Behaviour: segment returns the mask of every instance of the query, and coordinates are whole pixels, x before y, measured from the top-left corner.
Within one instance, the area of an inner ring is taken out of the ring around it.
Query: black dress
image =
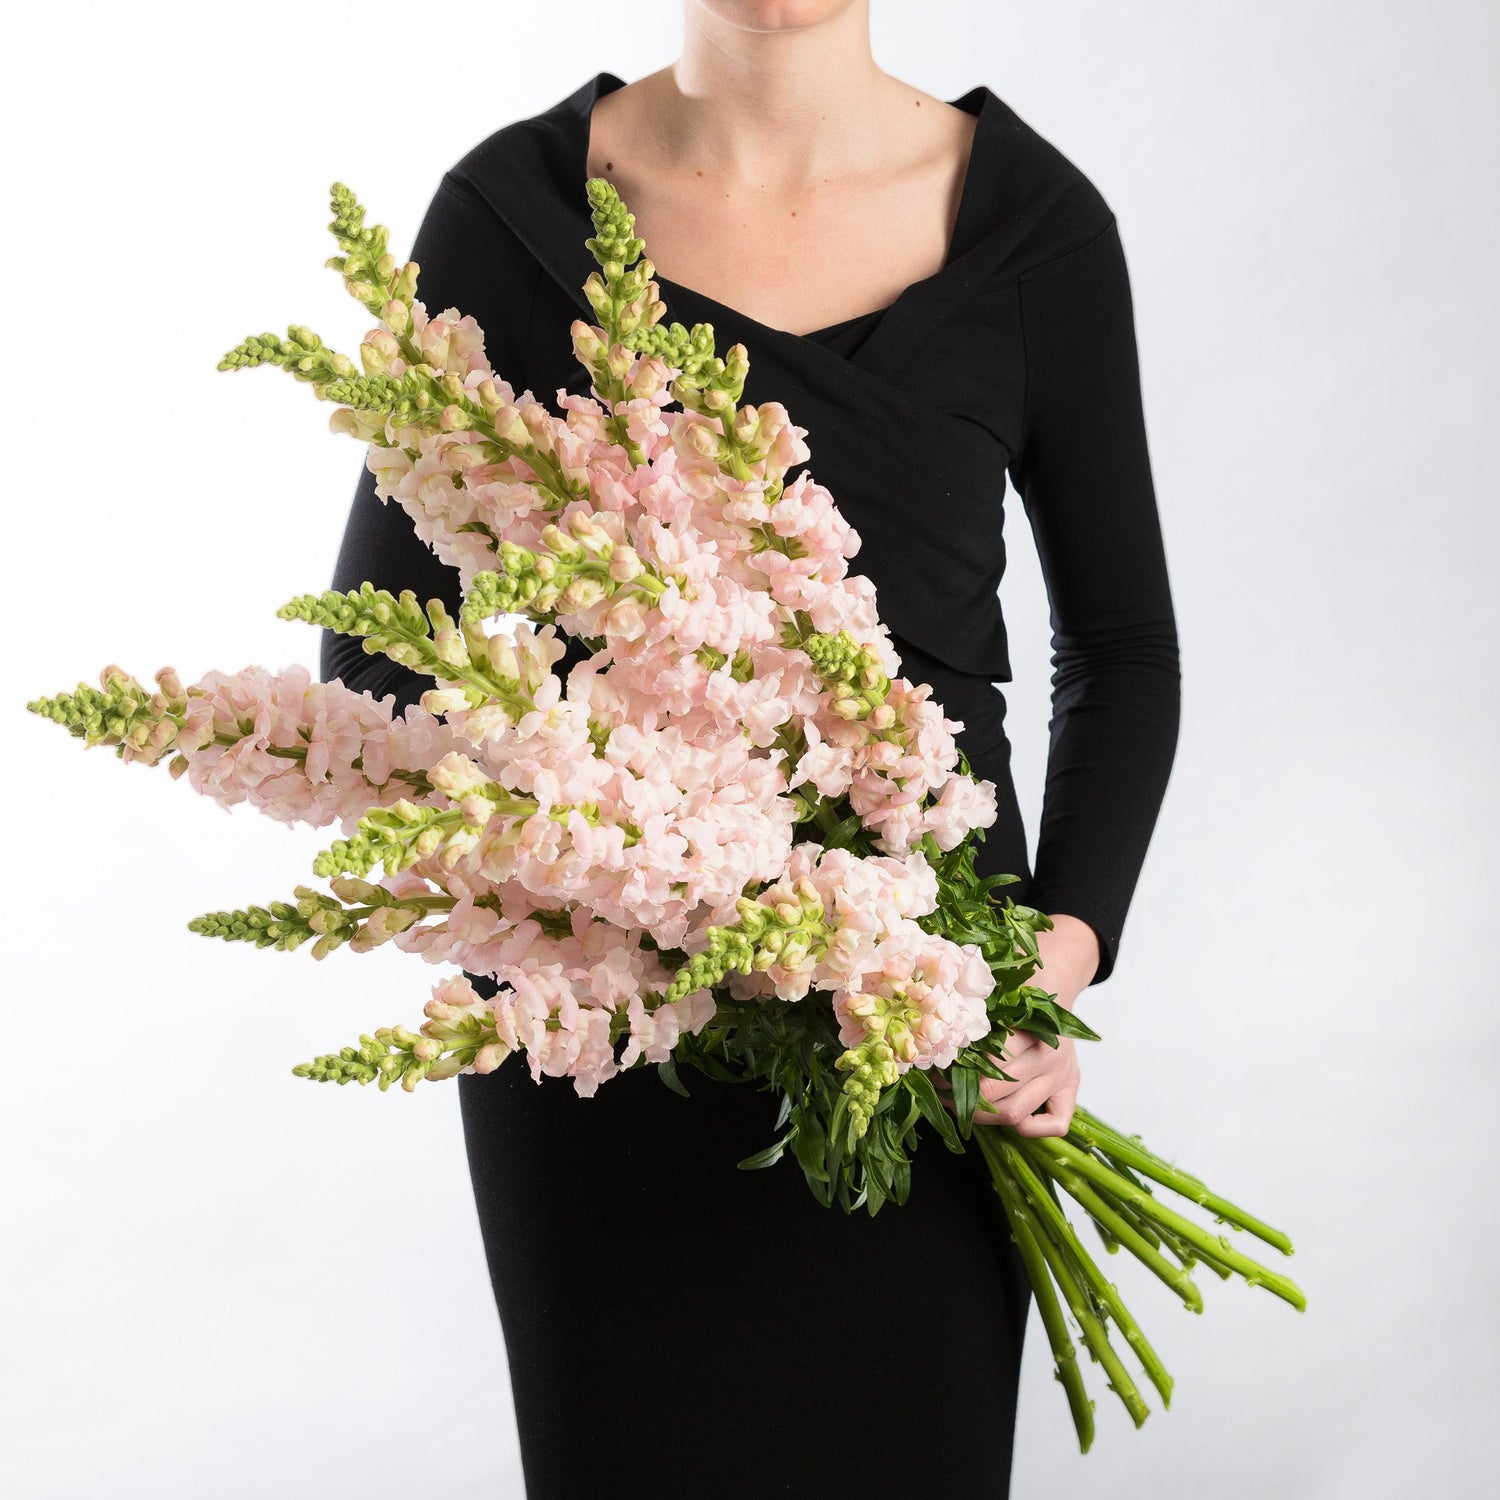
[[[883,308],[804,336],[784,333],[658,276],[670,320],[713,323],[720,351],[744,341],[752,361],[744,401],[780,400],[808,434],[809,465],[863,538],[851,569],[870,575],[908,678],[932,683],[977,774],[997,784],[999,809],[976,866],[1023,876],[1004,893],[1093,925],[1104,956],[1093,983],[1107,979],[1176,751],[1180,682],[1176,632],[1145,438],[1129,285],[1115,217],[1091,182],[984,85],[951,102],[979,118],[948,263]],[[590,1101],[514,1059],[493,1074],[457,1080],[474,1191],[510,1369],[530,1499],[952,1495],[1001,1500],[1008,1494],[1018,1374],[1031,1288],[977,1150],[954,1157],[929,1137],[915,1159],[910,1202],[870,1217],[818,1206],[794,1163],[743,1173],[734,1164],[772,1140],[773,1096],[687,1074],[691,1100],[672,1094],[649,1067],[609,1080]],[[479,319],[493,366],[519,390],[588,392],[567,332],[573,318],[594,319],[581,288],[593,266],[585,179],[591,106],[625,81],[603,71],[545,112],[499,129],[444,175],[412,249],[429,312],[455,306]],[[1047,583],[1053,634],[1053,714],[1043,812],[1033,869],[1011,779],[1002,682],[1011,676],[997,589],[1003,571],[1002,502],[1007,468],[1027,511]],[[410,588],[458,607],[458,576],[423,547],[397,504],[380,505],[362,474],[332,586]],[[347,638],[324,636],[322,675],[409,703],[430,683]]]

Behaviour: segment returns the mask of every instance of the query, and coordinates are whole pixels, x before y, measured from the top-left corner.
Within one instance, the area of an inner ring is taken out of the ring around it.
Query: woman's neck
[[[649,84],[652,127],[665,156],[688,160],[723,181],[750,184],[786,181],[789,169],[805,181],[845,178],[888,154],[889,143],[880,138],[879,122],[895,118],[893,91],[910,92],[876,65],[870,50],[868,0],[856,0],[809,24],[759,30],[726,19],[702,0],[688,0],[681,58],[641,82]]]

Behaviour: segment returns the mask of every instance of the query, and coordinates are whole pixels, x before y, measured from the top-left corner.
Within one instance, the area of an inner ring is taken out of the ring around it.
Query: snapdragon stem
[[[1170,1231],[1157,1226],[1169,1251],[1188,1269],[1201,1265],[1218,1276],[1222,1280],[1229,1280],[1234,1269],[1204,1246],[1191,1246]],[[1122,1211],[1126,1206],[1120,1205]]]
[[[401,780],[406,782],[419,792],[428,792],[432,790],[431,784],[424,772],[393,768],[387,781]],[[302,761],[305,763],[308,745],[284,746],[268,745],[262,748],[270,756]],[[211,743],[226,748],[234,748],[243,742],[248,734],[232,734],[226,731],[219,731]],[[351,762],[352,769],[363,772],[362,755]]]
[[[1188,1246],[1182,1239],[1164,1226],[1152,1222],[1137,1211],[1134,1205],[1116,1197],[1109,1204],[1112,1210],[1131,1226],[1153,1247],[1173,1256],[1186,1271],[1199,1264],[1205,1265],[1222,1279],[1227,1279],[1231,1274],[1230,1270],[1199,1247]]]
[[[1032,1199],[1047,1199],[1042,1211],[1056,1240],[1072,1255],[1081,1278],[1091,1283],[1105,1315],[1114,1321],[1141,1362],[1146,1373],[1161,1396],[1165,1407],[1169,1407],[1173,1380],[1123,1302],[1115,1285],[1108,1280],[1078,1239],[1073,1226],[1048,1192],[1047,1186],[1027,1157],[1028,1139],[1010,1133],[1001,1141],[1012,1170]],[[1126,1241],[1139,1257],[1142,1251],[1160,1260],[1143,1240],[1138,1248],[1127,1237]],[[1086,1202],[1071,1183],[1058,1180],[1079,1202]],[[1200,1304],[1197,1290],[1185,1276],[1178,1272]],[[1109,1211],[1096,1194],[1090,1194],[1096,1207]],[[1088,1191],[1073,1173],[1073,1181]],[[1134,1232],[1122,1226],[1127,1236]]]
[[[1063,1385],[1082,1453],[1087,1453],[1094,1439],[1093,1400],[1088,1397],[1076,1350],[1039,1241],[1043,1233],[1018,1183],[1009,1173],[1003,1156],[986,1143],[980,1130],[981,1150],[989,1164],[992,1180],[1010,1222],[1013,1237],[1025,1266],[1055,1361],[1055,1377]]]
[[[1110,1341],[1106,1327],[1095,1314],[1091,1306],[1092,1287],[1087,1290],[1076,1271],[1071,1249],[1058,1235],[1047,1209],[1061,1213],[1044,1186],[1030,1187],[1017,1169],[1021,1161],[998,1132],[993,1140],[985,1138],[990,1126],[975,1131],[986,1154],[997,1154],[1011,1172],[1027,1202],[1036,1209],[1042,1232],[1038,1239],[1043,1254],[1094,1359],[1105,1369],[1108,1385],[1120,1397],[1137,1428],[1143,1424],[1150,1411]]]
[[[1178,1295],[1192,1312],[1201,1313],[1203,1309],[1201,1293],[1184,1268],[1171,1264],[1083,1178],[1045,1152],[1036,1152],[1034,1158],[1080,1205],[1104,1223],[1111,1233],[1122,1243],[1159,1279]]]
[[[1142,1213],[1173,1230],[1192,1246],[1201,1248],[1241,1275],[1249,1286],[1262,1285],[1300,1310],[1305,1310],[1305,1297],[1293,1282],[1235,1249],[1223,1235],[1216,1236],[1160,1202],[1156,1198],[1102,1165],[1091,1155],[1063,1137],[1037,1137],[1034,1149],[1046,1152],[1108,1192],[1134,1203]]]
[[[394,898],[389,903],[344,906],[343,915],[360,919],[374,915],[378,911],[392,907],[419,908],[428,915],[441,910],[451,910],[456,906],[458,898],[448,895],[435,895]]]
[[[1161,1236],[1157,1228],[1138,1218],[1128,1206],[1117,1201],[1112,1207],[1154,1248],[1160,1249],[1162,1244]],[[1110,1253],[1116,1253],[1120,1247],[1120,1242],[1105,1225],[1091,1215],[1091,1219]],[[1099,1157],[1105,1164],[1112,1166],[1127,1178],[1141,1185],[1128,1171],[1104,1156]]]
[[[1229,1267],[1201,1247],[1188,1246],[1180,1237],[1159,1223],[1154,1223],[1138,1212],[1134,1204],[1115,1197],[1109,1206],[1155,1248],[1164,1250],[1176,1258],[1188,1270],[1201,1263],[1222,1279],[1227,1279],[1233,1274]],[[1103,1147],[1095,1147],[1093,1154],[1101,1163],[1144,1191],[1150,1192],[1143,1182],[1126,1166],[1109,1156]],[[1101,1227],[1101,1234],[1109,1233]]]
[[[475,419],[469,429],[476,432],[499,449],[503,460],[513,458],[520,460],[533,474],[533,479],[526,482],[542,489],[553,501],[548,509],[559,510],[576,497],[571,489],[559,463],[550,457],[537,451],[534,447],[519,448],[500,437],[493,423]]]
[[[1075,1143],[1099,1149],[1210,1211],[1220,1220],[1246,1230],[1287,1254],[1293,1253],[1290,1238],[1213,1192],[1199,1179],[1174,1167],[1151,1152],[1139,1141],[1122,1135],[1097,1117],[1075,1106],[1069,1134]]]
[[[538,452],[533,445],[522,448],[501,438],[494,424],[472,411],[466,414],[474,418],[468,430],[476,432],[500,450],[503,461],[512,457],[520,459],[532,472],[535,477],[531,483],[538,485],[552,496],[556,503],[550,508],[559,509],[573,498],[560,465],[549,457]],[[397,334],[396,339],[401,358],[410,367],[427,365],[427,356],[410,334]]]
[[[1116,1287],[1105,1279],[1098,1265],[1078,1241],[1075,1232],[1064,1216],[1059,1214],[1058,1231],[1066,1237],[1084,1274],[1092,1279],[1111,1316],[1140,1360],[1146,1373],[1161,1396],[1164,1407],[1169,1408],[1174,1381],[1119,1295]],[[1058,1183],[1090,1213],[1102,1217],[1123,1244],[1144,1262],[1149,1257],[1160,1259],[1133,1227],[1118,1216],[1074,1173],[1063,1173],[1057,1177]],[[1022,1140],[1010,1144],[1011,1155],[1024,1161],[1025,1145]],[[1180,1270],[1177,1275],[1197,1299],[1197,1290]],[[1023,1178],[1023,1186],[1032,1187]]]

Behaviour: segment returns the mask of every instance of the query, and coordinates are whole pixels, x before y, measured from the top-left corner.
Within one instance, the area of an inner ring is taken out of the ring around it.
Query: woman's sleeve
[[[417,295],[432,316],[450,307],[474,316],[484,332],[486,351],[492,368],[521,392],[528,385],[523,364],[530,311],[541,267],[474,188],[450,173],[443,177],[415,237],[411,257],[419,266]],[[456,613],[462,597],[458,570],[441,561],[417,535],[408,515],[394,499],[382,504],[376,497],[374,475],[362,466],[330,587],[345,593],[367,581],[394,594],[410,587],[421,602],[438,596]],[[432,679],[381,654],[366,654],[362,639],[323,630],[320,646],[320,673],[323,680],[338,678],[347,686],[379,697],[394,691],[398,714],[433,685]]]
[[[1105,981],[1115,966],[1122,930],[1166,788],[1179,733],[1180,665],[1176,627],[1146,439],[1130,284],[1117,224],[1112,213],[1104,227],[1083,244],[1021,276],[1019,293],[1026,366],[1023,436],[1009,472],[1030,521],[1048,594],[1052,635],[1052,711],[1044,797],[1029,904],[1049,914],[1070,914],[1090,923],[1100,939],[1101,961],[1092,983]]]

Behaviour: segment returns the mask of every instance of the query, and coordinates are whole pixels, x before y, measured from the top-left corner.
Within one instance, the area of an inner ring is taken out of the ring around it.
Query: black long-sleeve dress
[[[788,334],[658,276],[670,320],[712,323],[720,351],[743,341],[752,361],[744,401],[780,400],[808,434],[811,469],[863,539],[850,569],[870,576],[908,678],[932,683],[976,772],[998,786],[999,815],[979,851],[978,870],[1021,875],[1003,894],[1088,921],[1101,940],[1096,985],[1109,977],[1176,749],[1180,688],[1177,637],[1145,435],[1130,289],[1116,218],[1090,180],[983,84],[952,102],[978,119],[948,263],[885,307],[807,335]],[[734,1164],[772,1140],[773,1096],[688,1075],[691,1100],[668,1091],[651,1068],[625,1072],[582,1101],[566,1079],[533,1079],[517,1061],[457,1082],[474,1191],[510,1368],[529,1497],[643,1497],[1007,1496],[1028,1281],[977,1150],[954,1157],[929,1137],[915,1160],[910,1201],[871,1217],[818,1206],[794,1163],[743,1173]],[[602,71],[548,110],[495,131],[443,176],[412,249],[428,311],[454,306],[478,318],[492,365],[520,391],[588,393],[567,334],[573,318],[594,319],[581,287],[592,269],[586,159],[592,104],[625,81]],[[1049,592],[1054,668],[1047,783],[1033,869],[1014,792],[1000,683],[1012,678],[997,589],[1006,563],[1001,518],[1007,469],[1026,510]],[[361,475],[332,586],[403,588],[459,606],[458,576],[420,543],[400,507],[377,502],[370,474]],[[406,705],[431,683],[354,640],[325,634],[321,673]],[[464,1431],[483,1442],[484,1414],[464,1410]]]

